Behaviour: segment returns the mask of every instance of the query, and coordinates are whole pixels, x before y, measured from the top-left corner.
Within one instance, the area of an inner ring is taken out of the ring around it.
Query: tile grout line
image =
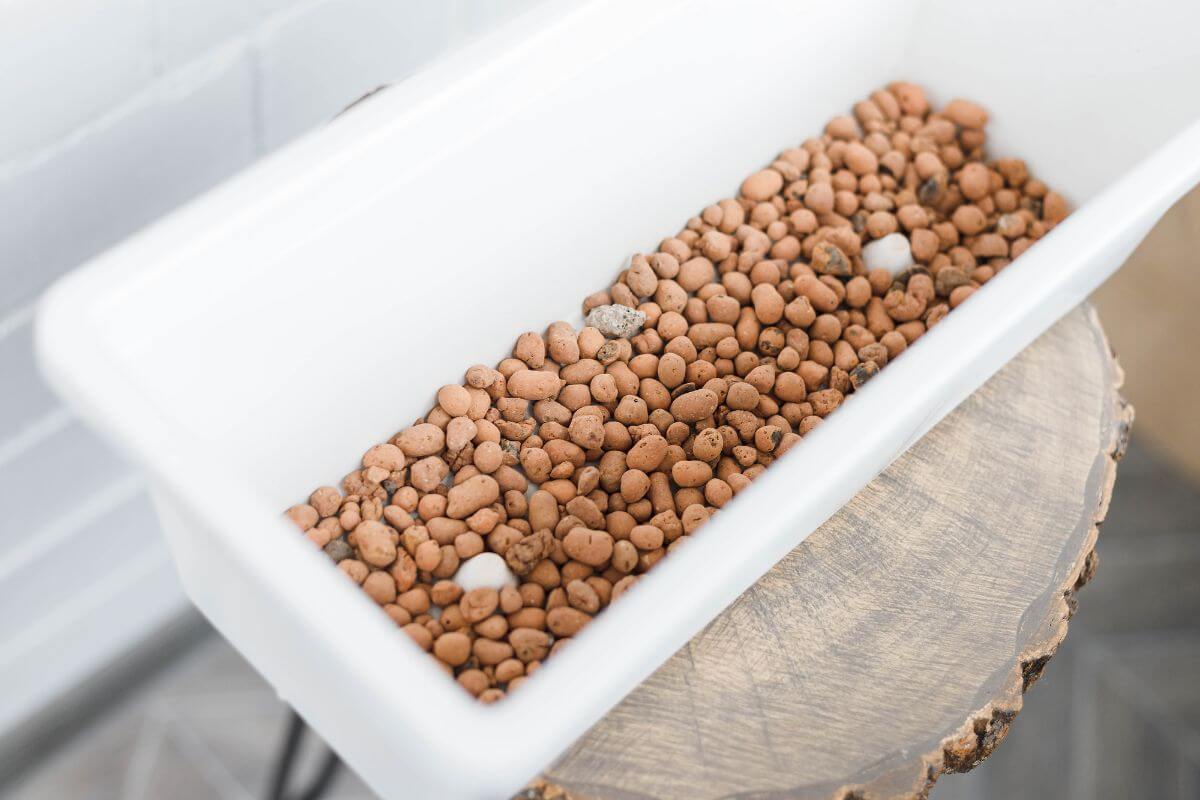
[[[0,163],[0,181],[5,181],[34,170],[68,152],[95,135],[114,127],[140,109],[156,101],[170,101],[199,90],[215,75],[230,68],[248,47],[249,36],[239,36],[214,48],[204,55],[152,80],[143,88],[37,151],[19,156]]]
[[[142,581],[155,570],[171,567],[171,560],[167,550],[163,547],[145,552],[127,562],[123,567],[107,574],[93,586],[88,587],[90,604],[64,604],[37,620],[37,624],[30,627],[0,643],[0,669],[34,647],[59,635],[62,629],[87,613],[91,607],[117,596],[134,583]]]
[[[165,22],[165,11],[161,3],[156,0],[145,0],[149,35],[148,48],[150,55],[150,65],[151,82],[158,79],[166,73]]]
[[[36,311],[36,300],[10,312],[0,319],[0,341],[25,326],[32,324]]]
[[[274,149],[267,141],[266,105],[263,54],[264,44],[290,22],[312,12],[326,4],[329,0],[299,0],[291,6],[265,15],[236,38],[244,40],[250,64],[251,82],[251,127],[255,158],[261,158]]]
[[[0,585],[14,573],[25,567],[74,534],[82,527],[137,496],[144,489],[143,480],[135,473],[129,472],[99,491],[61,517],[24,538],[21,544],[11,549],[0,563]]]
[[[124,772],[121,789],[121,800],[141,800],[144,796],[165,736],[165,719],[153,709],[149,709],[146,713],[140,728],[134,751]]]
[[[92,118],[39,149],[0,162],[0,182],[28,172],[52,160],[98,132],[110,128],[153,99],[196,89],[214,73],[227,68],[243,53],[254,54],[262,40],[289,22],[325,4],[329,0],[303,0],[292,7],[265,16],[257,23],[211,47],[206,51],[170,70],[165,70],[157,51],[161,49],[158,16],[153,7],[147,9],[150,19],[152,46],[155,51],[151,58],[151,80],[141,88]]]
[[[244,787],[202,740],[178,715],[172,715],[173,719],[168,734],[192,760],[197,768],[213,788],[221,792],[220,796],[224,798],[239,798],[239,800],[254,800],[253,794]]]
[[[64,407],[59,406],[52,409],[26,426],[6,441],[0,444],[0,470],[43,441],[64,429],[74,420],[74,416]]]
[[[266,126],[264,92],[264,70],[262,49],[258,37],[250,37],[247,49],[250,72],[250,90],[251,106],[249,110],[254,156],[256,160],[267,153],[266,140]]]

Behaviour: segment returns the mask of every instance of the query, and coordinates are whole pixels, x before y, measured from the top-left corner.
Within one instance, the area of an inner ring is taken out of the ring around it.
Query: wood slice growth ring
[[[1090,305],[1065,317],[932,430],[601,720],[521,796],[625,800],[731,798],[920,798],[944,772],[970,770],[1002,741],[1025,696],[1065,636],[1077,591],[1094,573],[1097,527],[1104,517],[1133,414],[1118,392],[1122,377]]]

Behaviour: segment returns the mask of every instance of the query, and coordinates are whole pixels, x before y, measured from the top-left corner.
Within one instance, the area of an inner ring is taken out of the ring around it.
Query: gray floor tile
[[[266,784],[268,767],[284,729],[286,710],[272,698],[249,696],[240,693],[227,695],[216,694],[196,697],[193,702],[177,701],[172,704],[173,722],[190,733],[221,764],[234,780],[252,796],[261,797]]]
[[[1152,536],[1158,534],[1185,534],[1200,535],[1200,492],[1138,444],[1135,436],[1126,456],[1118,467],[1118,478],[1108,516],[1102,528],[1101,540],[1119,538]]]
[[[8,796],[13,800],[108,800],[121,798],[128,765],[133,758],[143,731],[144,715],[139,706],[112,715],[91,726],[46,764],[13,788]]]
[[[1200,629],[1187,632],[1177,631],[1167,635],[1149,635],[1141,633],[1132,636],[1106,637],[1103,641],[1123,668],[1126,680],[1135,684],[1145,693],[1144,714],[1162,719],[1164,728],[1170,728],[1172,739],[1182,748],[1192,749],[1200,756],[1200,692],[1196,691],[1200,678]]]
[[[1099,565],[1095,579],[1081,592],[1078,613],[1072,623],[1094,632],[1114,633],[1138,631],[1186,629],[1195,626],[1200,618],[1200,534],[1167,534],[1109,539],[1105,528],[1098,544]]]
[[[1077,695],[1076,702],[1087,707],[1086,748],[1076,748],[1071,763],[1071,800],[1089,798],[1118,800],[1135,797],[1193,800],[1194,794],[1180,794],[1187,781],[1180,778],[1200,772],[1200,761],[1196,746],[1197,732],[1168,696],[1195,695],[1194,673],[1174,674],[1176,670],[1194,668],[1195,653],[1164,636],[1140,635],[1136,636],[1096,637],[1089,641],[1080,659],[1079,680],[1092,690]]]
[[[127,794],[128,800],[156,800],[161,797],[176,800],[209,800],[216,797],[225,800],[255,800],[255,795],[239,784],[222,764],[198,742],[190,732],[168,721],[165,731],[146,776],[140,792]]]
[[[287,725],[288,711],[274,691],[231,646],[214,633],[170,668],[125,699],[120,706],[82,732],[9,791],[12,800],[141,800],[206,798],[245,800],[264,796],[269,772]],[[342,767],[327,795],[328,800],[372,800],[376,796],[348,769]],[[310,736],[300,754],[296,773],[302,780],[313,773],[324,754],[324,744]]]

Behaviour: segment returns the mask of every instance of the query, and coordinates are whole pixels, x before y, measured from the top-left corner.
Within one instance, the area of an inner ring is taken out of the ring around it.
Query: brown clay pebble
[[[567,637],[572,636],[584,627],[590,620],[590,616],[576,609],[566,606],[555,608],[548,612],[546,620],[547,626],[554,635],[561,637]]]
[[[481,587],[472,590],[463,595],[458,605],[462,611],[464,620],[471,624],[481,622],[493,613],[499,605],[499,593],[495,588]]]
[[[461,417],[468,413],[471,403],[471,397],[467,389],[459,385],[448,385],[441,388],[437,394],[438,404],[452,417]]]
[[[784,180],[781,174],[773,170],[764,169],[747,178],[742,185],[742,194],[752,201],[763,201],[778,193],[783,187]]]
[[[462,633],[454,632],[441,634],[433,643],[433,649],[435,656],[444,662],[452,666],[459,666],[466,662],[471,652],[471,642],[468,636]]]
[[[488,475],[476,475],[450,489],[447,494],[448,503],[445,511],[446,515],[453,519],[464,519],[480,509],[493,503],[499,498],[500,492],[499,485],[495,479]]]
[[[514,373],[508,380],[507,387],[512,396],[526,400],[535,401],[548,399],[556,396],[562,385],[561,379],[554,373],[524,369]]]
[[[613,549],[613,540],[610,534],[605,531],[590,530],[582,527],[578,527],[571,530],[562,540],[562,549],[569,557],[589,566],[596,567],[601,566],[610,559]]]
[[[670,410],[672,417],[684,422],[695,422],[711,416],[715,411],[719,401],[717,394],[709,389],[699,389],[679,395],[672,401]]]
[[[364,562],[370,565],[378,567],[385,567],[391,564],[396,558],[396,546],[392,539],[392,530],[386,525],[377,521],[368,520],[360,523],[353,531],[355,540],[354,544]]]
[[[285,513],[301,531],[306,531],[315,526],[318,522],[320,517],[316,509],[307,504],[301,504],[292,507]]]
[[[992,158],[986,151],[987,110],[960,98],[937,110],[921,87],[899,81],[889,85],[737,185],[737,195],[712,203],[651,253],[634,255],[610,285],[584,298],[582,311],[594,325],[579,329],[561,320],[518,336],[507,359],[468,367],[462,383],[443,385],[420,418],[362,454],[360,466],[337,484],[319,487],[285,516],[421,648],[481,703],[502,702],[588,624],[772,465],[916,342],[1069,215],[1068,203],[1015,158]],[[872,262],[872,241],[904,237],[916,265],[898,275]],[[476,558],[517,579],[514,585],[466,590],[454,577]]]
[[[415,457],[430,456],[442,450],[445,439],[443,430],[435,425],[428,423],[421,423],[408,428],[400,434],[398,444],[400,448],[406,456]]]

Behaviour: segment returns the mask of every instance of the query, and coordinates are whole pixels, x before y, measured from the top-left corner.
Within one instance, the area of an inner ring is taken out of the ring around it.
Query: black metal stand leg
[[[327,789],[336,775],[341,760],[332,750],[328,751],[310,785],[293,793],[288,793],[288,788],[294,777],[292,773],[294,768],[297,754],[307,726],[296,712],[290,710],[288,729],[281,749],[276,759],[266,800],[318,800]]]

